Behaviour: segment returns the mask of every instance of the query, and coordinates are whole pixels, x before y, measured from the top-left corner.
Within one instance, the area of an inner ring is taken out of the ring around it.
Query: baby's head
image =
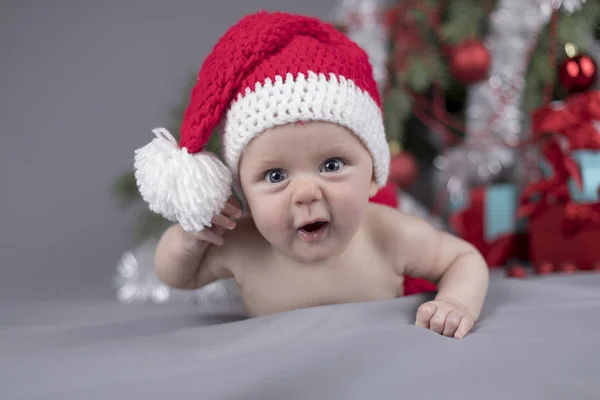
[[[309,168],[308,161],[327,171],[319,176],[347,198],[354,196],[357,204],[366,204],[369,195],[387,182],[390,156],[383,125],[380,97],[366,53],[335,28],[314,18],[280,13],[259,12],[244,18],[226,32],[203,63],[182,124],[179,144],[163,129],[154,130],[158,138],[136,152],[135,171],[141,195],[149,204],[152,210],[181,225],[186,231],[198,231],[209,225],[212,218],[219,213],[232,192],[233,177],[239,177],[244,193],[255,218],[264,210],[265,219],[269,211],[268,203],[259,202],[263,183],[271,179],[272,191],[283,185],[273,181],[286,166],[304,174]],[[225,164],[203,150],[217,124],[223,125],[222,145]],[[354,169],[351,159],[344,163],[344,151],[354,152],[360,165],[360,172]],[[335,208],[346,215],[356,212],[347,201]],[[324,216],[308,214],[293,218],[306,219]],[[304,180],[308,187],[298,191],[309,197],[310,185]],[[276,171],[265,181],[265,173],[270,169]]]
[[[377,192],[378,186],[373,171],[373,162],[368,151],[357,136],[341,125],[318,121],[299,124],[281,125],[268,129],[252,140],[245,149],[239,162],[239,182],[258,231],[279,251],[287,256],[303,262],[318,262],[339,254],[347,245],[360,227],[369,198]]]

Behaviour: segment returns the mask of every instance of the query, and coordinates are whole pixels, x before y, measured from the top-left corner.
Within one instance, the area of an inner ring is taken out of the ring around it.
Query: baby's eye
[[[266,180],[271,183],[277,183],[282,182],[286,177],[286,172],[280,169],[269,170],[265,175],[265,180]]]
[[[343,164],[342,160],[338,158],[333,158],[325,161],[322,166],[321,170],[324,172],[335,172],[342,168]]]

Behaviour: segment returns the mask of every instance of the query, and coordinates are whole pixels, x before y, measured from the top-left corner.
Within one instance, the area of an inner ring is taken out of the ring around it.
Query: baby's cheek
[[[284,226],[286,219],[276,207],[262,206],[256,209],[256,211],[252,213],[255,225],[261,234],[269,240],[274,240],[281,235],[281,231],[286,227]]]
[[[351,195],[353,194],[349,193],[345,196],[341,196],[337,202],[334,212],[339,217],[349,223],[353,223],[361,218],[368,203],[368,200],[358,199],[356,195]]]

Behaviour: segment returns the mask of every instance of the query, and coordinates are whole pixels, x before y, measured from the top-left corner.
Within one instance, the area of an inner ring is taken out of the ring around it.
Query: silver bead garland
[[[515,181],[519,167],[521,153],[514,148],[527,134],[527,121],[521,110],[522,96],[524,91],[525,75],[529,61],[529,55],[543,27],[548,23],[555,0],[500,0],[489,18],[489,33],[484,43],[490,53],[491,61],[489,78],[485,81],[470,86],[468,91],[466,127],[466,137],[464,142],[441,155],[434,164],[439,171],[438,182],[451,201],[459,201],[467,196],[469,188],[478,185],[489,184],[500,179]],[[550,1],[550,9],[545,5]]]

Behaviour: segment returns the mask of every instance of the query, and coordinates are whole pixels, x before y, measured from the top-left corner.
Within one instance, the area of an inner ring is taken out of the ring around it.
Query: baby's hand
[[[225,205],[221,213],[215,216],[212,220],[212,227],[205,227],[202,231],[194,233],[184,232],[185,237],[184,240],[187,248],[196,249],[200,243],[211,243],[218,246],[222,246],[224,244],[222,235],[227,230],[232,230],[237,226],[234,220],[242,216],[242,212],[237,203],[234,199],[230,199]]]
[[[435,332],[449,337],[462,338],[473,328],[474,321],[467,308],[461,303],[455,300],[446,298],[447,299],[438,299],[424,303],[419,307],[416,317],[416,326],[423,327],[429,329]]]

